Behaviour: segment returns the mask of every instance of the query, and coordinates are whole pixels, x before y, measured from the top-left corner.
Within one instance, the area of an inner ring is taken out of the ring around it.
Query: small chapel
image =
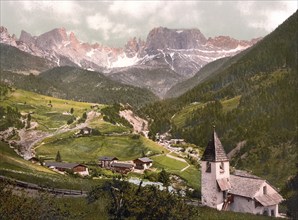
[[[278,217],[279,216],[278,205],[283,199],[274,187],[270,185],[267,181],[243,171],[237,171],[233,174],[230,174],[230,167],[229,160],[221,143],[214,129],[211,139],[210,139],[201,159],[201,182],[202,204],[219,210],[223,210],[256,214]]]

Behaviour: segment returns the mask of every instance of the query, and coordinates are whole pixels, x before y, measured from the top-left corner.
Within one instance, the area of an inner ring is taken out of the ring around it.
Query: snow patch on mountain
[[[111,63],[110,68],[125,67],[136,65],[140,59],[139,59],[136,54],[135,56],[130,58],[125,55],[127,54],[123,53],[122,55],[118,56],[117,60]]]

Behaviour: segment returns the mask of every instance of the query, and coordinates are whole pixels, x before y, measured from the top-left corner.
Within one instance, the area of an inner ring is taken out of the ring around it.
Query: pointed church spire
[[[215,126],[213,126],[214,130],[212,136],[212,137],[209,141],[207,146],[201,159],[202,161],[219,162],[223,161],[227,161],[229,160],[222,145],[220,140],[219,139],[215,130]]]

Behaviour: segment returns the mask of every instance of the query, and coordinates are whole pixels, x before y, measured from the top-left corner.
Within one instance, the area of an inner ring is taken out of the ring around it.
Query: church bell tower
[[[209,141],[207,146],[201,159],[201,190],[202,198],[201,196],[202,204],[219,210],[223,210],[223,206],[226,199],[227,193],[231,186],[229,181],[230,177],[229,166],[229,160],[221,143],[214,129],[213,133]]]

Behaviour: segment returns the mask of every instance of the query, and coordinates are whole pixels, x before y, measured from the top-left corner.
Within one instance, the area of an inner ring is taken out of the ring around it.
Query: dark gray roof
[[[119,159],[115,157],[103,156],[98,159],[101,161],[110,161],[117,160]]]
[[[265,181],[265,180],[247,177],[234,175],[230,175],[231,190],[230,191],[231,194],[237,195],[250,198],[253,198],[255,195],[259,190]]]
[[[49,167],[53,167],[67,169],[73,169],[75,167],[80,165],[85,167],[87,166],[77,163],[70,163],[54,162],[47,162],[46,161],[45,166]]]
[[[134,161],[139,160],[144,163],[150,163],[154,161],[149,158],[145,157],[141,158],[138,158]]]
[[[249,177],[249,178],[262,179],[260,177],[253,175],[246,171],[242,170],[235,170],[234,175],[238,176]]]
[[[110,166],[112,167],[127,168],[132,168],[134,165],[130,163],[115,163],[115,162]]]
[[[201,159],[203,161],[218,162],[223,161],[227,161],[229,160],[221,143],[215,131],[214,131],[210,140],[209,141],[207,146]]]

